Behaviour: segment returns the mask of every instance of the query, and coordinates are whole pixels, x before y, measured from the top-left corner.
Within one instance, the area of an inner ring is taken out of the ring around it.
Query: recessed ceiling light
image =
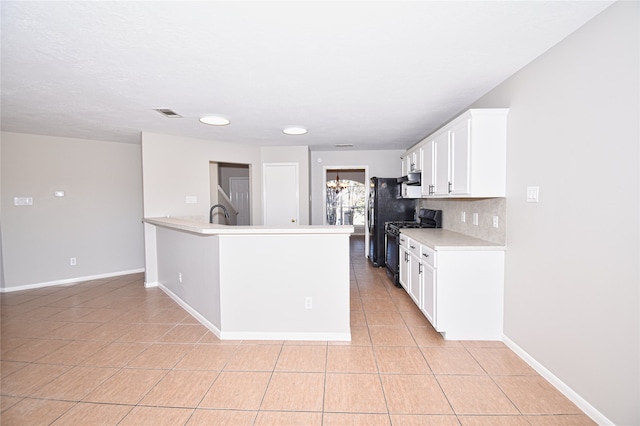
[[[302,135],[307,133],[308,132],[305,128],[297,126],[293,126],[293,127],[284,128],[283,133],[289,135]]]
[[[204,116],[199,119],[199,121],[205,124],[217,126],[222,126],[227,125],[231,122],[228,119],[220,116],[211,115],[209,116]]]

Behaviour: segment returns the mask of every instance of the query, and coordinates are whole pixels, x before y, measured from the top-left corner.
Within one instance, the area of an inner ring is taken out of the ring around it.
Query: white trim
[[[156,283],[157,286],[179,305],[203,325],[213,333],[216,337],[220,338],[221,332],[214,324],[210,322],[199,313],[186,303],[179,297],[161,283]]]
[[[559,391],[571,401],[595,422],[599,425],[614,425],[614,423],[605,416],[556,376],[509,338],[504,335],[502,339],[505,344],[544,378],[549,382]]]
[[[131,270],[114,272],[110,273],[87,276],[71,278],[71,279],[58,280],[40,283],[30,284],[12,287],[5,287],[0,289],[0,293],[4,293],[41,288],[52,286],[73,284],[86,281],[127,275],[135,273],[145,272],[145,268]]]
[[[351,333],[320,333],[288,332],[253,332],[231,331],[229,332],[222,332],[220,339],[223,340],[283,340],[306,341],[351,341]]]

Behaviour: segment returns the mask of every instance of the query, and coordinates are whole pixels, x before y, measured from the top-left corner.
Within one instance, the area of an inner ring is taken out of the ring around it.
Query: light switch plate
[[[17,206],[29,206],[33,205],[33,198],[31,197],[14,197],[14,205]]]
[[[539,202],[539,187],[537,186],[531,186],[527,187],[527,192],[526,196],[527,202],[535,202],[535,203]]]

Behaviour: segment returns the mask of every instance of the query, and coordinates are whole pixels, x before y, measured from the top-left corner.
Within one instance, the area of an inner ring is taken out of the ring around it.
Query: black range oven
[[[386,255],[385,264],[387,269],[387,273],[396,286],[400,287],[399,278],[399,242],[401,229],[412,228],[442,228],[442,210],[420,209],[418,219],[418,221],[409,221],[385,222]]]

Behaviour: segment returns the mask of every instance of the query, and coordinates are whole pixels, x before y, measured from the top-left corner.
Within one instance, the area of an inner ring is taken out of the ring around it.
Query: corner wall
[[[4,279],[4,291],[77,281],[91,277],[107,276],[140,271],[144,268],[142,212],[141,157],[139,145],[99,141],[2,132],[1,185],[2,250]],[[33,206],[14,206],[14,197],[33,197]],[[55,190],[65,191],[64,197],[54,197]],[[77,265],[70,266],[70,257],[77,258]]]
[[[250,164],[252,221],[255,226],[262,223],[261,198],[262,190],[260,152],[260,148],[247,145],[241,145],[198,139],[149,133],[142,133],[143,184],[144,190],[144,217],[181,216],[192,217],[207,221],[210,205],[210,162],[222,162]],[[194,203],[187,203],[186,196],[196,197]]]
[[[507,162],[507,215],[508,219],[505,288],[505,335],[570,388],[602,415],[614,424],[625,425],[640,424],[640,349],[639,269],[640,249],[639,102],[640,2],[618,2],[475,103],[471,107],[509,107]],[[526,186],[540,186],[540,203],[526,203]]]

